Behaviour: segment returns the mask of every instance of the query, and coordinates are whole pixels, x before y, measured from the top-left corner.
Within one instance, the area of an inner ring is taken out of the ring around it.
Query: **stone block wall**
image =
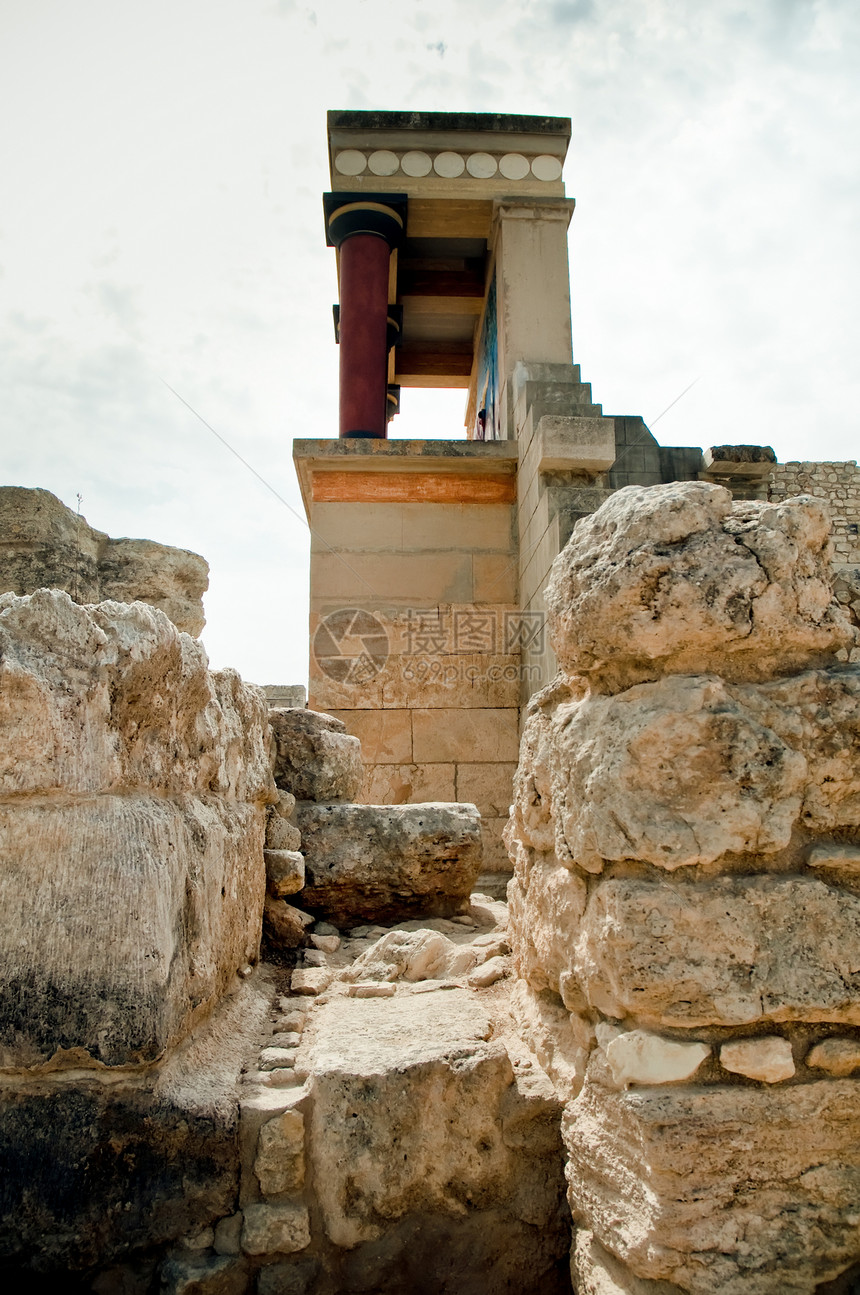
[[[860,1260],[855,1220],[860,1204],[860,891],[860,668],[838,658],[857,649],[857,629],[832,595],[829,521],[815,499],[780,504],[732,500],[727,489],[702,482],[621,490],[581,526],[554,566],[546,597],[553,643],[563,675],[532,701],[525,726],[508,838],[515,864],[509,930],[519,981],[513,997],[521,1029],[567,1102],[563,1123],[575,1236],[571,1272],[577,1293],[765,1295],[781,1289],[809,1295]]]
[[[361,742],[366,776],[358,797],[368,805],[472,800],[483,815],[486,871],[509,871],[501,833],[510,803],[511,779],[517,756],[521,664],[515,500],[516,446],[502,443],[379,441],[296,441],[294,451],[312,531],[309,705],[338,717]]]
[[[860,565],[860,469],[855,461],[833,462],[791,461],[773,466],[768,498],[775,503],[800,494],[810,494],[826,500],[830,507],[833,525],[834,566]]]

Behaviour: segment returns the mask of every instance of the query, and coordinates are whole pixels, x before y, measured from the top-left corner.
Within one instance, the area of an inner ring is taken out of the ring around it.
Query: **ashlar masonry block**
[[[518,748],[518,714],[514,708],[478,710],[413,710],[413,748],[416,760],[423,762],[456,761],[477,762],[491,752],[497,755],[500,761],[509,762],[516,760]]]

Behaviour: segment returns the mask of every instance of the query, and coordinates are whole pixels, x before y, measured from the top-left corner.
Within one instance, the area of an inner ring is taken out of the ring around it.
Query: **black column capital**
[[[338,247],[348,238],[356,234],[371,234],[383,238],[391,249],[401,246],[405,235],[407,208],[407,194],[348,192],[330,192],[323,195],[327,245]]]

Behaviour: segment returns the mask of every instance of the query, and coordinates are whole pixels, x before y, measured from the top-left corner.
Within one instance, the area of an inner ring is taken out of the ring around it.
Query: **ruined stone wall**
[[[114,539],[92,527],[47,490],[0,486],[0,593],[30,594],[41,588],[63,589],[77,603],[96,603],[107,599],[122,602],[141,601],[161,610],[181,630],[197,638],[205,625],[202,597],[208,586],[208,562],[193,552],[146,540]]]
[[[846,565],[860,565],[860,469],[855,461],[833,462],[791,461],[774,465],[768,499],[776,503],[800,494],[809,494],[828,501],[833,525],[834,566],[838,567]]]
[[[299,708],[266,711],[263,696],[232,673],[210,674],[202,647],[141,603],[80,605],[60,590],[41,590],[31,596],[0,596],[0,1203],[0,1276],[6,1289],[217,1295],[337,1295],[350,1291],[566,1295],[569,1219],[564,1194],[559,1099],[511,1027],[504,996],[509,963],[505,905],[470,893],[481,862],[481,822],[474,805],[370,806],[352,803],[363,775],[358,742],[338,719]],[[265,888],[266,961],[258,959]]]
[[[0,1065],[31,1068],[69,1052],[77,1065],[131,1065],[155,1060],[218,1000],[239,967],[256,959],[263,894],[264,804],[273,797],[267,716],[263,698],[230,671],[210,675],[204,649],[161,614],[140,604],[79,606],[64,592],[44,589],[28,596],[0,595],[0,808],[3,848],[0,897],[4,920],[0,937]]]
[[[832,595],[829,525],[824,506],[808,497],[778,505],[736,501],[719,485],[690,484],[621,490],[579,526],[554,566],[547,594],[552,639],[563,673],[528,709],[508,838],[515,865],[509,930],[519,981],[514,997],[522,1030],[567,1102],[563,1124],[571,1209],[577,1229],[571,1270],[578,1295],[609,1291],[630,1295],[770,1295],[779,1289],[807,1295],[860,1260],[855,1220],[860,1202],[860,748],[860,668],[837,659],[856,650],[857,631]]]
[[[81,1271],[138,1247],[158,1247],[232,1205],[238,1176],[235,1154],[237,1113],[228,1088],[260,1014],[259,996],[242,990],[258,956],[265,883],[263,852],[266,804],[275,798],[265,700],[232,671],[210,674],[204,649],[155,608],[111,602],[82,606],[60,590],[42,589],[31,596],[0,595],[0,1086],[0,1270]]]

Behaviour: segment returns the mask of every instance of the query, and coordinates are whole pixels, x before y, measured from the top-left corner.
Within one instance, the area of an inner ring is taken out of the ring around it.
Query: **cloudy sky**
[[[308,537],[290,458],[293,436],[336,436],[337,374],[331,324],[335,260],[324,244],[320,194],[328,187],[325,116],[327,108],[438,109],[558,114],[574,118],[565,183],[578,204],[571,228],[574,352],[606,413],[642,413],[664,444],[770,442],[780,458],[859,458],[860,8],[851,0],[326,0],[0,0],[0,456],[3,483],[47,487],[109,534],[147,537],[199,551],[213,567],[204,639],[214,666],[234,665],[258,683],[305,681]],[[463,394],[407,392],[394,435],[460,436]],[[200,420],[205,420],[260,476],[254,476]]]

